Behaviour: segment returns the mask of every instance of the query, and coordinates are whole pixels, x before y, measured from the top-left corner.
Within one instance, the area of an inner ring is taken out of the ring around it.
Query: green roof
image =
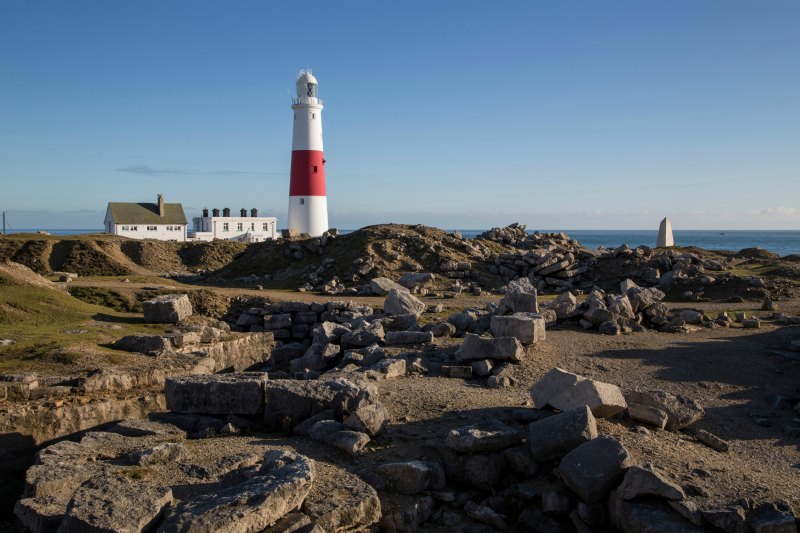
[[[135,203],[109,202],[108,206],[115,224],[131,224],[156,225],[161,224],[184,225],[188,224],[181,203],[164,203],[165,216],[160,218],[158,205],[153,203]]]

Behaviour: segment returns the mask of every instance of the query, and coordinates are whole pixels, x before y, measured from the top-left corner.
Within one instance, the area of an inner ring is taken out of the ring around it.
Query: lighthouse
[[[328,230],[328,220],[323,148],[321,112],[323,108],[322,101],[318,97],[318,83],[310,69],[300,70],[296,80],[297,97],[293,99],[292,108],[294,116],[288,219],[288,229],[293,232],[304,233],[318,237]]]

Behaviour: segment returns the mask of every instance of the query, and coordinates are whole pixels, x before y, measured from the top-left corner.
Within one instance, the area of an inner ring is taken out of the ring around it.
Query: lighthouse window
[[[313,167],[313,172],[316,173],[318,172],[318,167],[319,166],[315,165]]]
[[[301,198],[299,203],[301,204],[299,205],[304,205],[304,200],[305,199]]]
[[[315,113],[312,113],[312,119],[315,119]]]

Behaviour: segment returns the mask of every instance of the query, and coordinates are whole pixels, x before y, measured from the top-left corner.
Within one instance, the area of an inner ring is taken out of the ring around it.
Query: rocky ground
[[[375,269],[344,285],[360,293],[345,299],[321,272],[317,288],[337,294],[338,302],[327,295],[255,288],[248,280],[216,287],[206,278],[201,287],[227,302],[216,319],[182,316],[188,301],[163,297],[173,315],[155,315],[140,303],[137,312],[110,313],[125,328],[76,359],[21,359],[12,346],[25,345],[26,329],[0,322],[0,363],[4,364],[1,438],[7,484],[7,502],[24,495],[15,515],[35,531],[65,522],[83,528],[96,517],[101,493],[114,490],[124,494],[117,511],[138,507],[135,529],[153,523],[167,531],[246,516],[249,530],[258,531],[282,518],[283,530],[421,530],[796,531],[800,472],[800,306],[794,262],[753,250],[727,254],[698,251],[633,249],[586,251],[562,235],[528,237],[514,227],[488,232],[478,253],[456,247],[444,271],[442,258],[403,267],[406,277],[374,258]],[[198,288],[176,280],[88,278],[55,285],[17,266],[5,267],[0,283],[27,283],[49,293],[65,285],[109,292],[196,293]],[[285,511],[269,514],[256,504],[222,509],[209,503],[209,494],[228,494],[231,502],[252,501],[249,490]],[[411,241],[386,244],[401,260],[419,238],[403,226]],[[555,259],[561,272],[581,272],[549,281],[539,266]],[[141,311],[180,323],[156,329],[143,323]],[[77,457],[95,470],[60,474]],[[21,482],[36,450],[44,448],[23,489]],[[13,302],[0,303],[0,318],[8,322],[19,317],[8,309]],[[315,261],[329,257],[316,251],[288,261]],[[260,371],[238,378],[216,372],[246,370]],[[75,319],[95,312],[79,301]],[[154,422],[149,430],[129,429],[148,417]],[[294,502],[287,493],[306,495]],[[471,256],[471,268],[458,269]]]

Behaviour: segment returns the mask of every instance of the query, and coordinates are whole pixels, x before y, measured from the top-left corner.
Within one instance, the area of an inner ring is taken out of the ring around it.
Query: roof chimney
[[[256,208],[252,208],[251,211],[251,217],[256,218],[258,215],[258,211]]]
[[[161,218],[165,217],[165,208],[164,199],[162,194],[158,194],[158,207],[159,215]]]
[[[213,208],[212,211],[212,216],[215,217],[219,217],[220,215],[220,210],[217,208]]]
[[[230,217],[230,208],[226,208],[228,207],[224,208],[223,209],[223,217]]]
[[[208,218],[209,214],[209,209],[207,208],[203,208],[202,212],[202,216],[205,218]]]
[[[240,216],[243,217],[247,217],[247,210],[245,208],[241,208],[240,211]]]

